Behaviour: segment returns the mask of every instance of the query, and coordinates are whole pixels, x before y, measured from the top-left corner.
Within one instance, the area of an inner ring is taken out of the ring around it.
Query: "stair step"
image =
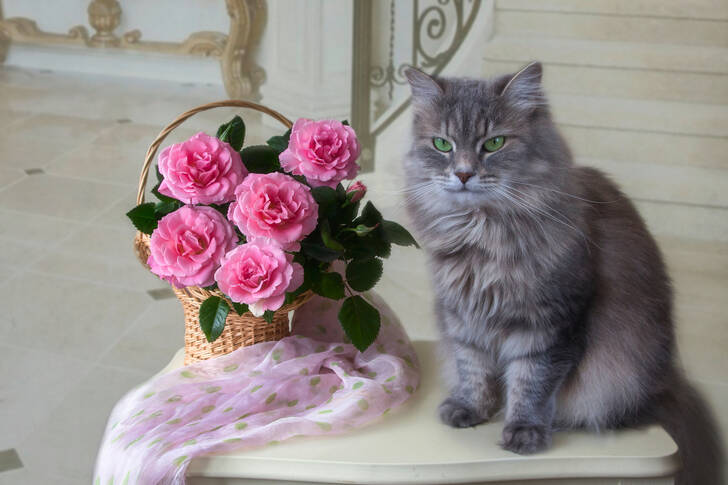
[[[723,20],[728,19],[728,2],[722,0],[589,0],[495,0],[496,10],[515,10],[538,11],[594,13],[625,16],[668,17],[696,19]]]
[[[558,123],[565,125],[599,127],[662,133],[671,133],[679,135],[692,135],[714,137],[728,137],[728,105],[720,105],[612,98],[577,95],[553,94],[550,99],[555,119]]]
[[[543,81],[547,94],[578,94],[613,97],[705,103],[728,104],[728,75],[684,72],[650,71],[627,69],[578,66],[545,63]],[[523,61],[489,61],[485,66],[485,76],[490,77],[496,75],[515,72],[523,66]]]
[[[628,195],[639,199],[715,207],[728,209],[728,193],[725,189],[728,185],[728,170],[689,166],[671,166],[653,162],[616,161],[612,160],[600,160],[585,158],[577,158],[577,164],[597,168],[605,172],[616,181]]]
[[[728,20],[707,20],[703,19],[630,17],[587,13],[575,13],[511,10],[506,5],[503,10],[497,10],[495,14],[495,33],[516,36],[537,36],[559,38],[574,38],[586,40],[639,42],[701,45],[728,46]]]
[[[712,46],[692,46],[672,44],[655,44],[624,42],[611,42],[580,40],[497,35],[486,44],[484,57],[486,64],[490,61],[515,61],[526,62],[537,60],[547,63],[583,66],[614,67],[627,69],[677,71],[682,72],[728,74],[728,48]]]
[[[632,131],[633,130],[613,129],[579,126],[559,126],[561,131],[576,157],[642,163],[651,163],[668,166],[672,165],[724,169],[728,169],[728,138],[719,138]]]

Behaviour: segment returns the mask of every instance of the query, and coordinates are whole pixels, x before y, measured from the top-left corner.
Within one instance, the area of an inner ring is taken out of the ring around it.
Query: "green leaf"
[[[210,206],[211,207],[219,212],[226,218],[227,218],[228,212],[229,207],[231,203],[226,203],[221,205],[215,204],[209,204]]]
[[[278,158],[278,154],[272,147],[265,145],[254,145],[246,148],[241,151],[241,157],[243,162],[248,170],[253,173],[269,173],[277,171],[281,168]]]
[[[242,149],[246,132],[246,128],[242,119],[236,115],[231,121],[220,126],[217,133],[217,138],[230,144],[234,150],[239,151]]]
[[[346,126],[350,126],[350,125],[349,121],[345,119],[345,121],[344,119],[341,123]]]
[[[273,149],[279,154],[286,150],[288,146],[290,138],[291,130],[289,129],[282,135],[272,137],[267,140],[266,144]]]
[[[326,217],[335,213],[339,203],[338,196],[335,190],[326,186],[321,186],[319,187],[315,187],[311,189],[311,193],[314,199],[317,203],[319,207],[319,217]]]
[[[380,326],[380,315],[378,310],[371,305],[359,295],[355,295],[346,299],[342,305],[338,315],[339,320],[346,334],[357,349],[363,352],[373,343],[378,334]]]
[[[369,227],[363,224],[360,224],[353,228],[346,228],[342,231],[354,232],[357,236],[361,237],[365,236],[377,228],[378,226]]]
[[[301,248],[305,255],[316,260],[326,262],[331,262],[337,259],[341,256],[341,252],[327,248],[323,243],[312,238],[307,240],[305,238],[301,243]]]
[[[139,205],[127,212],[126,214],[136,228],[143,233],[150,234],[157,228],[158,220],[155,209],[156,204],[152,202]]]
[[[230,309],[227,303],[219,297],[215,296],[210,296],[200,305],[199,316],[200,326],[208,342],[214,342],[220,336],[224,329],[226,318]]]
[[[383,264],[381,259],[374,258],[362,260],[355,260],[349,263],[346,268],[346,279],[349,285],[355,290],[361,292],[366,291],[374,287],[381,277],[383,270]]]
[[[234,309],[237,314],[241,316],[245,313],[249,311],[249,308],[247,304],[242,303],[232,302],[233,309]]]
[[[418,248],[420,247],[412,235],[402,226],[394,221],[384,220],[382,223],[382,227],[387,240],[392,243],[402,246],[408,246],[412,245]]]
[[[314,292],[321,296],[335,300],[339,300],[345,296],[345,286],[342,276],[337,272],[324,272],[319,274],[312,280],[312,288]]]
[[[345,250],[344,246],[340,243],[332,236],[330,226],[328,220],[324,219],[320,225],[321,237],[324,244],[327,248],[337,251],[342,252]]]
[[[159,202],[155,204],[155,214],[158,220],[166,215],[176,210],[181,207],[181,203],[174,200],[170,202]]]
[[[363,210],[361,215],[356,222],[358,223],[362,223],[368,226],[374,226],[383,222],[383,218],[381,214],[372,203],[371,201],[368,201],[365,206]]]
[[[268,324],[272,324],[275,313],[275,312],[270,310],[266,310],[263,315],[263,318]]]

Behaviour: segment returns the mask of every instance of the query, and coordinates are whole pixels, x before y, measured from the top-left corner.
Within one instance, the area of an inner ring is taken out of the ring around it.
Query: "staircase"
[[[494,35],[484,48],[483,74],[487,76],[515,70],[528,61],[539,60],[544,63],[544,84],[552,104],[555,117],[580,163],[597,167],[611,175],[634,200],[653,231],[661,236],[728,242],[728,2],[720,0],[495,0]]]

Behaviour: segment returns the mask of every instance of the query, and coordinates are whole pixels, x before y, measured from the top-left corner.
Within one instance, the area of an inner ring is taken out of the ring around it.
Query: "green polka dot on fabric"
[[[305,407],[305,410],[309,410],[314,408],[317,406],[314,404],[310,404]]]
[[[331,430],[332,429],[332,425],[330,423],[324,422],[316,422],[316,423],[322,430],[327,432]]]
[[[373,371],[370,371],[366,373],[367,376],[371,378],[375,378],[377,377],[377,373]]]
[[[262,383],[261,385],[257,385],[252,388],[250,392],[251,394],[256,392],[258,390],[263,387]]]
[[[143,399],[147,399],[155,395],[157,393],[153,391],[151,392],[147,392],[149,393],[144,394]]]
[[[298,400],[291,400],[286,403],[288,407],[292,407],[297,405],[298,404]]]
[[[129,478],[130,474],[128,471],[122,483],[122,485],[128,485]]]
[[[387,382],[391,382],[395,380],[396,378],[396,376],[392,376],[388,378],[384,381]]]
[[[408,394],[413,394],[414,390],[414,389],[411,385],[407,385],[405,388],[406,392],[410,393]]]
[[[215,393],[220,391],[222,387],[218,386],[211,386],[209,387],[208,387],[204,390],[208,393]]]
[[[315,352],[318,353],[324,352],[326,350],[326,346],[324,345],[320,345],[315,348]]]
[[[339,386],[335,385],[329,388],[329,393],[333,394],[334,393],[338,391],[340,389]]]
[[[223,368],[223,371],[227,373],[232,372],[238,369],[238,364],[230,364],[232,365],[228,365]]]
[[[280,361],[281,359],[281,350],[277,349],[278,350],[274,350],[271,354],[272,359],[276,361]]]
[[[265,404],[271,404],[276,399],[277,393],[273,393],[267,397],[265,401]]]
[[[369,407],[369,402],[364,399],[360,399],[357,403],[358,406],[363,410],[367,410]]]
[[[185,378],[191,378],[195,377],[195,374],[188,370],[185,370],[180,372],[180,375]]]
[[[241,420],[246,418],[250,416],[253,413],[248,413],[244,414],[237,418],[237,420]]]
[[[355,383],[354,384],[351,388],[355,390],[360,388],[365,384],[361,381],[359,381]]]
[[[231,411],[235,408],[231,407],[230,407],[223,409],[223,413],[226,413]]]
[[[184,446],[188,446],[196,444],[198,442],[194,439],[191,439],[186,441],[181,445]]]
[[[320,382],[320,377],[317,376],[310,379],[309,383],[311,386],[315,386],[319,384]]]
[[[247,427],[247,423],[243,422],[239,422],[235,424],[235,428],[238,430],[242,430],[246,428]]]
[[[333,349],[335,353],[340,353],[344,352],[344,347],[339,345],[340,346],[337,346]]]
[[[389,413],[391,409],[392,408],[388,408],[384,410],[382,414],[383,415],[385,415]]]
[[[318,415],[319,414],[326,414],[331,413],[334,411],[330,409],[325,410],[319,411]]]
[[[137,417],[144,413],[144,410],[140,410],[140,411],[133,415],[132,417]]]
[[[166,400],[168,401],[166,402],[177,402],[181,400],[183,396],[179,395],[174,395]]]
[[[156,418],[162,415],[164,413],[160,410],[154,412],[149,415],[148,419]]]
[[[254,377],[261,375],[263,373],[260,371],[253,371],[249,373],[249,376]]]
[[[382,385],[382,389],[388,394],[392,394],[392,391],[384,385]]]
[[[201,410],[202,413],[208,413],[215,409],[215,406],[213,405],[208,405],[204,407]]]
[[[201,434],[214,432],[222,428],[225,425],[220,425],[218,426],[217,426],[201,433]]]
[[[304,375],[305,376],[309,374],[309,372],[307,368],[302,368],[299,372],[300,375]]]
[[[266,443],[270,446],[274,446],[279,444],[281,442],[277,440],[273,440]]]
[[[125,449],[127,449],[138,442],[145,437],[144,436],[144,435],[141,436],[135,439],[128,443],[125,447]]]
[[[403,356],[402,358],[405,362],[410,368],[414,368],[414,365],[412,360],[410,356]]]
[[[156,438],[147,445],[147,447],[151,447],[158,443],[162,441],[162,439],[160,438]]]
[[[231,438],[223,440],[224,443],[233,443],[242,441],[242,439],[240,438]]]
[[[179,467],[180,466],[188,459],[187,455],[183,455],[176,458],[175,458],[173,462],[175,466]]]
[[[167,421],[165,424],[171,425],[178,424],[182,421],[181,420],[180,418],[174,418],[174,419]]]

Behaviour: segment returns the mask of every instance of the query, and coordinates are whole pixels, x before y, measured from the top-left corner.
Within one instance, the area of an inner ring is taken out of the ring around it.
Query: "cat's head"
[[[537,193],[533,186],[556,188],[571,160],[568,150],[554,126],[541,85],[542,64],[533,62],[516,73],[486,80],[451,78],[434,78],[414,68],[407,69],[406,75],[411,87],[414,118],[413,131],[413,145],[406,162],[406,174],[410,199],[428,199],[432,204],[447,208],[495,207],[501,209],[522,207],[525,200]]]

